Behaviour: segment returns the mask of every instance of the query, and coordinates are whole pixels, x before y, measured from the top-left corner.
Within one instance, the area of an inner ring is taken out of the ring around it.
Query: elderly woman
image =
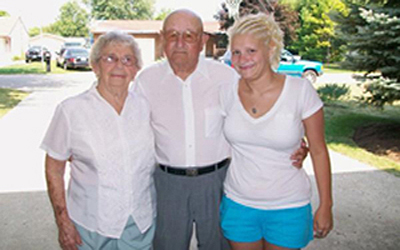
[[[128,91],[129,85],[142,65],[140,50],[132,36],[117,32],[110,32],[99,37],[92,49],[90,57],[91,66],[97,77],[97,81],[90,89],[59,104],[41,147],[47,152],[45,165],[48,190],[59,232],[59,243],[63,249],[150,249],[154,231],[153,220],[155,216],[155,194],[152,176],[154,168],[154,153],[153,136],[149,122],[149,109],[144,99]],[[64,175],[66,163],[70,158],[71,173],[67,196],[64,190]]]
[[[314,230],[316,237],[325,237],[333,227],[330,161],[324,137],[323,104],[308,80],[277,74],[274,69],[278,66],[282,47],[282,33],[272,16],[259,14],[246,16],[236,22],[230,31],[230,47],[233,65],[241,77],[237,84],[226,86],[221,92],[221,101],[225,113],[224,132],[232,147],[232,159],[224,185],[225,194],[221,206],[221,222],[224,234],[230,242],[232,250],[257,249],[271,250],[280,249],[299,249],[306,246],[313,237]],[[299,142],[305,133],[308,142],[319,193],[319,205],[313,221],[310,203],[311,193],[310,181],[304,170],[293,167],[288,159],[291,152],[299,147]]]

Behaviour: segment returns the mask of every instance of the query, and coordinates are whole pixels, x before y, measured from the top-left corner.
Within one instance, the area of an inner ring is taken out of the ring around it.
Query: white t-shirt
[[[72,220],[87,229],[98,233],[106,237],[119,238],[130,216],[132,216],[141,232],[145,232],[152,224],[155,213],[155,190],[152,176],[155,164],[154,139],[149,120],[149,109],[144,98],[129,92],[120,116],[115,110],[98,92],[94,84],[88,91],[68,99],[59,104],[41,146],[52,158],[63,161],[72,156],[70,178],[67,197],[67,209]]]
[[[220,106],[219,93],[222,85],[237,81],[238,75],[233,69],[219,62],[200,57],[195,71],[184,81],[175,75],[168,62],[164,61],[146,68],[136,77],[133,87],[135,91],[145,96],[149,103],[151,110],[151,123],[154,129],[156,144],[156,156],[158,163],[180,167],[204,166],[218,162],[230,156],[229,146],[222,132],[223,117]]]
[[[280,95],[271,109],[265,114],[258,118],[251,117],[241,104],[238,94],[238,81],[233,85],[225,85],[221,93],[221,100],[226,116],[224,124],[224,133],[232,148],[232,159],[224,185],[225,192],[228,197],[237,202],[251,207],[263,209],[277,209],[302,206],[310,203],[311,191],[310,181],[304,169],[298,169],[291,164],[290,155],[300,147],[301,139],[304,135],[304,127],[302,121],[309,117],[322,108],[323,104],[312,85],[306,80],[295,77],[286,76],[284,86]]]

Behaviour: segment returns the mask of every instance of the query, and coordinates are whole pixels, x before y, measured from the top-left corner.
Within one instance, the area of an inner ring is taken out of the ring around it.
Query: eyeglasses
[[[164,38],[165,36],[166,41],[170,42],[174,42],[178,41],[179,37],[182,37],[183,40],[188,43],[193,43],[197,42],[200,34],[192,31],[188,30],[181,32],[179,32],[175,30],[171,31],[168,31],[164,33]]]
[[[119,58],[115,55],[112,54],[108,55],[101,56],[101,60],[107,64],[112,65],[116,64],[119,60],[124,66],[131,66],[136,65],[136,60],[134,56],[130,56],[128,55],[121,58]]]

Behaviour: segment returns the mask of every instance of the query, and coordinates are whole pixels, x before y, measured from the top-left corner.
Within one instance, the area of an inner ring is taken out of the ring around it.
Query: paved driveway
[[[58,249],[57,232],[50,205],[45,192],[44,170],[43,165],[44,154],[38,147],[42,139],[57,103],[69,96],[80,92],[89,87],[94,79],[93,72],[45,76],[0,76],[0,87],[7,87],[23,89],[33,91],[31,95],[0,120],[0,249],[24,250],[29,249],[35,250]],[[305,249],[326,250],[359,250],[363,249],[396,250],[400,249],[400,179],[371,167],[331,151],[332,165],[333,171],[335,226],[329,237],[323,240],[315,240]],[[310,158],[305,163],[305,168],[313,180],[313,173],[311,169]],[[312,202],[316,208],[317,201],[315,182],[313,182],[314,196]],[[196,249],[194,241],[191,250]]]
[[[14,109],[0,119],[0,150],[1,154],[0,161],[0,192],[27,191],[45,190],[43,159],[44,158],[43,151],[38,148],[52,116],[56,105],[68,96],[81,92],[92,84],[95,78],[93,72],[86,72],[75,74],[64,74],[47,76],[43,75],[0,76],[0,87],[4,87],[20,89],[28,91],[32,91],[32,93]]]

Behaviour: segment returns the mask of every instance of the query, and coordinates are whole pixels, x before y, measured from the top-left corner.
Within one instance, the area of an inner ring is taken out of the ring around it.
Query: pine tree
[[[396,0],[377,0],[373,1],[369,0],[346,0],[346,4],[350,7],[351,10],[347,16],[337,16],[337,21],[341,24],[339,32],[344,40],[347,41],[347,48],[349,52],[343,65],[352,70],[365,71],[366,79],[373,79],[366,86],[366,92],[370,95],[363,100],[374,105],[381,107],[386,103],[392,103],[396,100],[400,100],[400,2]]]

